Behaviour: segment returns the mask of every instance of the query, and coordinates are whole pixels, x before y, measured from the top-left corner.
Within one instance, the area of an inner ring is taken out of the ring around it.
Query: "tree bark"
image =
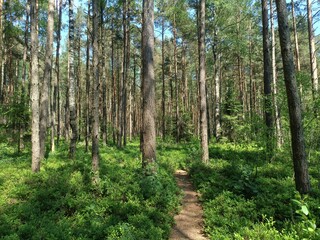
[[[165,107],[165,100],[166,102],[165,95],[165,55],[164,48],[165,46],[164,41],[165,27],[165,23],[164,12],[162,12],[163,16],[161,16],[161,44],[161,58],[162,82],[162,127],[161,125],[162,131],[162,136],[163,140],[165,140],[166,134],[165,113],[166,108]]]
[[[49,124],[49,93],[50,83],[52,68],[52,60],[53,42],[54,20],[54,0],[49,0],[48,2],[47,35],[46,45],[45,62],[45,67],[42,86],[40,104],[40,158],[43,159],[45,155],[45,146],[47,131]]]
[[[200,0],[200,20],[199,25],[200,23],[199,44],[199,83],[200,105],[200,133],[202,152],[202,161],[207,164],[209,160],[208,141],[208,133],[207,112],[206,89],[206,71],[205,60],[206,62],[205,55],[205,0]]]
[[[90,10],[90,1],[92,0],[88,0],[88,9],[87,26],[87,30],[86,49],[86,117],[85,126],[86,124],[85,131],[85,147],[87,153],[89,149],[90,125],[90,36]]]
[[[266,148],[267,158],[269,158],[272,151],[272,142],[273,132],[272,127],[273,123],[272,114],[272,108],[271,95],[272,91],[271,86],[272,78],[271,63],[270,46],[269,37],[268,14],[268,7],[267,0],[262,0],[262,11],[263,33],[263,49],[264,71],[264,110],[266,129]]]
[[[143,0],[142,44],[142,92],[143,96],[142,109],[142,139],[141,143],[142,149],[142,165],[145,170],[147,174],[152,173],[157,169],[149,169],[156,160],[156,143],[155,120],[155,107],[156,109],[155,100],[155,87],[154,64],[154,0]]]
[[[295,69],[292,51],[291,46],[290,35],[287,16],[288,16],[285,0],[276,0],[278,19],[279,32],[280,42],[284,73],[284,77],[286,88],[289,111],[290,122],[291,138],[292,149],[295,178],[295,182],[296,188],[301,194],[307,194],[310,190],[310,183],[308,169],[308,165],[306,156],[304,135],[303,126],[301,118],[301,109],[299,96],[296,82],[295,73]]]
[[[93,85],[94,83],[93,90],[94,90],[93,95],[93,115],[92,138],[92,170],[94,175],[92,180],[95,182],[99,181],[99,80],[100,76],[99,67],[99,48],[98,43],[99,35],[98,37],[99,21],[99,0],[93,0],[93,68],[94,80]]]
[[[311,74],[312,84],[313,102],[317,100],[318,86],[318,79],[317,62],[317,58],[315,46],[315,42],[313,26],[312,7],[311,1],[307,0],[307,5],[308,23],[308,27],[309,45],[310,65]]]
[[[280,111],[278,103],[278,98],[277,94],[278,94],[277,83],[277,79],[276,58],[276,44],[275,40],[274,23],[273,4],[273,0],[270,0],[270,24],[271,30],[270,28],[271,34],[271,48],[272,72],[273,93],[273,101],[275,114],[276,134],[276,138],[277,148],[281,148],[283,144],[283,140],[282,129],[281,124]]]
[[[75,156],[76,148],[76,144],[78,137],[77,115],[76,102],[76,85],[74,65],[74,21],[73,4],[73,0],[69,0],[69,98],[70,120],[70,125],[72,132],[71,139],[70,143],[69,156],[72,160]]]
[[[294,0],[291,0],[292,12],[291,10],[292,16],[292,21],[294,33],[295,52],[295,57],[296,69],[299,73],[300,71],[300,59],[299,52],[298,37],[296,25],[296,18],[295,13]]]
[[[39,83],[38,60],[38,0],[31,0],[30,6],[30,10],[31,16],[30,15],[31,25],[31,94],[32,124],[31,129],[32,127],[32,134],[31,138],[32,144],[32,172],[40,172],[40,146],[39,123],[40,119],[39,110]]]

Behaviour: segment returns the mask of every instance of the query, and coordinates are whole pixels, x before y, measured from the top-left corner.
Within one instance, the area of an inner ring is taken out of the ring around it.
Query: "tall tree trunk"
[[[62,0],[59,0],[59,13],[57,39],[56,59],[56,67],[57,89],[56,93],[57,95],[56,99],[57,103],[57,145],[59,145],[60,138],[61,134],[61,112],[60,93],[60,52],[61,36],[62,16]]]
[[[301,116],[301,109],[299,96],[296,82],[294,62],[291,47],[290,35],[287,16],[288,16],[285,0],[276,0],[278,19],[279,32],[280,42],[284,73],[284,77],[286,88],[288,102],[290,122],[291,137],[292,151],[295,177],[295,181],[296,189],[302,194],[307,194],[310,190],[310,183],[308,169],[308,165],[306,156],[304,134],[302,121]]]
[[[317,62],[317,58],[315,46],[315,42],[313,26],[312,7],[311,1],[309,0],[307,0],[307,4],[308,22],[308,27],[309,45],[310,65],[311,75],[312,81],[312,85],[313,101],[316,101],[318,93],[318,79]]]
[[[272,78],[271,63],[270,46],[269,37],[268,14],[268,7],[267,0],[262,0],[262,11],[263,33],[263,48],[264,70],[264,110],[266,129],[266,146],[267,158],[270,158],[270,154],[272,153],[272,135],[273,137],[272,128],[273,123],[272,116],[272,109],[271,92],[272,94],[271,86]]]
[[[72,160],[75,156],[76,148],[76,144],[78,137],[77,117],[76,100],[76,83],[74,73],[75,73],[74,66],[74,21],[73,4],[73,0],[69,0],[69,97],[70,119],[70,125],[72,132],[71,139],[70,143],[69,156]]]
[[[52,67],[52,60],[53,42],[54,20],[54,0],[49,0],[48,2],[47,35],[46,45],[45,62],[45,66],[41,93],[40,104],[40,158],[43,159],[45,155],[45,149],[46,135],[47,129],[49,125],[49,89],[51,77]]]
[[[272,73],[273,93],[273,101],[275,114],[276,134],[276,138],[277,148],[281,148],[283,144],[283,140],[282,129],[281,124],[280,111],[278,103],[278,98],[277,94],[278,94],[277,85],[277,81],[276,60],[276,44],[275,40],[274,23],[273,4],[273,0],[270,0],[270,24],[271,30],[270,28],[271,34],[271,47]]]
[[[142,115],[142,164],[147,174],[152,173],[157,169],[152,168],[152,164],[156,161],[156,142],[155,119],[155,87],[154,64],[154,0],[143,0],[142,42],[142,92],[143,96],[142,109],[143,110]]]
[[[206,68],[205,64],[206,59],[205,58],[205,0],[200,0],[200,20],[199,25],[200,23],[199,42],[199,83],[200,105],[200,132],[202,152],[202,161],[207,164],[209,160],[208,141],[208,132],[207,113],[206,90]]]
[[[164,40],[165,28],[165,21],[164,12],[162,12],[163,16],[161,16],[161,55],[161,59],[162,83],[162,127],[161,125],[162,132],[162,136],[163,140],[165,140],[166,134],[165,113],[166,110],[165,105],[166,100],[165,97],[165,56],[164,48],[165,46]]]
[[[220,117],[221,111],[221,78],[220,80],[221,63],[220,58],[221,60],[221,54],[222,53],[218,52],[218,46],[217,48],[218,42],[218,34],[216,29],[215,28],[214,35],[213,53],[214,63],[214,134],[217,141],[219,141],[221,137],[221,115]]]
[[[100,29],[101,49],[101,68],[102,88],[102,134],[103,144],[106,145],[107,143],[107,87],[106,68],[106,42],[105,29],[103,16],[104,16],[103,12],[104,12],[103,8],[103,4],[100,4]]]
[[[292,21],[294,33],[295,57],[296,69],[299,73],[300,71],[300,59],[299,52],[298,37],[296,25],[296,20],[295,11],[294,0],[291,0],[292,12],[291,10],[292,16]]]
[[[176,14],[174,14],[173,25],[173,36],[174,54],[174,60],[173,58],[174,64],[174,76],[175,88],[176,92],[175,93],[176,111],[175,115],[176,113],[175,119],[176,117],[176,142],[179,142],[180,140],[180,125],[179,106],[179,84],[178,77],[177,50],[177,38],[176,19]]]
[[[85,147],[87,153],[89,149],[90,124],[90,36],[89,38],[90,34],[90,1],[92,0],[88,0],[88,9],[87,26],[87,30],[86,49],[86,121],[85,126],[86,124],[85,131]]]
[[[39,110],[39,84],[38,61],[38,0],[31,0],[30,8],[31,18],[31,77],[31,98],[32,120],[32,134],[31,138],[32,142],[32,172],[40,172],[40,146],[39,123],[40,119]]]
[[[94,80],[93,85],[94,83],[93,90],[94,90],[93,95],[93,115],[92,138],[92,170],[94,175],[93,180],[95,182],[99,181],[99,80],[100,76],[99,67],[99,50],[98,41],[99,37],[98,33],[99,25],[99,0],[93,0],[93,57],[93,68]]]
[[[4,72],[3,71],[3,60],[4,56],[3,51],[3,17],[2,19],[3,13],[3,0],[0,0],[0,103],[3,103],[3,84],[4,86],[3,78],[4,80],[3,76]]]

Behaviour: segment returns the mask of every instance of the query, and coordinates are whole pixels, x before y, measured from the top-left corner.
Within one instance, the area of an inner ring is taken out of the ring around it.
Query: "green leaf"
[[[306,205],[302,205],[301,207],[301,211],[306,215],[310,214],[309,213],[308,208],[307,209]]]

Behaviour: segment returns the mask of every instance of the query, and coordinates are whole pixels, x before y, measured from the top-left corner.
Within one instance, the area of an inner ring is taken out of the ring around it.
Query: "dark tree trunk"
[[[293,159],[295,178],[296,189],[302,194],[307,194],[310,190],[310,183],[308,169],[308,165],[306,156],[304,135],[303,126],[301,118],[301,109],[299,96],[296,82],[294,61],[291,46],[290,35],[287,16],[288,16],[285,0],[276,0],[278,19],[279,32],[280,42],[284,73],[284,77],[286,88],[288,102],[290,122],[291,138],[292,149]]]
[[[268,161],[271,156],[272,150],[272,142],[273,132],[272,128],[273,124],[272,113],[272,100],[271,95],[272,91],[271,87],[272,77],[271,65],[270,44],[269,37],[268,14],[268,7],[267,0],[262,0],[262,11],[263,33],[263,49],[264,71],[264,103],[266,131],[266,149]]]

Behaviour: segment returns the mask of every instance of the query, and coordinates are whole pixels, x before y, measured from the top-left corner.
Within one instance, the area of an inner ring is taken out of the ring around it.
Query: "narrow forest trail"
[[[178,186],[183,190],[184,196],[182,202],[182,207],[180,213],[174,217],[175,222],[175,226],[172,228],[169,240],[207,240],[203,233],[203,213],[202,208],[198,199],[197,193],[195,191],[191,183],[187,171],[179,170],[175,172],[175,176]]]

